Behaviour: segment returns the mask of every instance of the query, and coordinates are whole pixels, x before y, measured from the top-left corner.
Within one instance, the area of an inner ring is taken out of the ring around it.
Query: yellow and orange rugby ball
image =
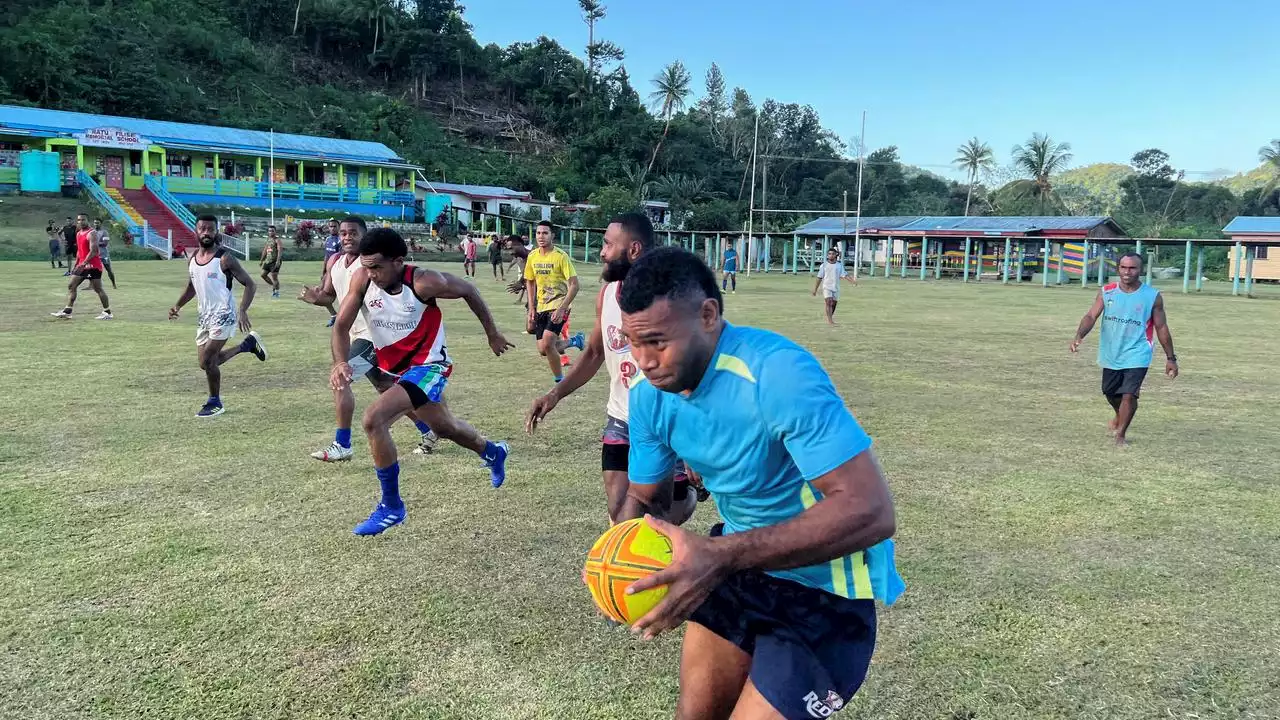
[[[589,551],[585,567],[586,582],[595,603],[603,613],[619,623],[630,625],[645,615],[665,597],[668,588],[664,585],[630,595],[624,592],[632,583],[667,567],[672,559],[672,548],[670,539],[652,528],[642,517],[616,524],[602,534]]]

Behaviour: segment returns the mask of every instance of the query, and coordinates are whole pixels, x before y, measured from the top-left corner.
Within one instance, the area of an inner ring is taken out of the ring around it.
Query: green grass
[[[518,349],[494,359],[464,305],[446,303],[450,349],[459,362],[448,392],[453,410],[513,448],[508,485],[493,492],[476,457],[451,445],[430,458],[405,457],[402,487],[411,512],[407,524],[375,539],[357,539],[349,531],[370,509],[377,488],[362,437],[352,463],[326,467],[306,457],[333,437],[324,312],[290,299],[320,271],[317,264],[285,263],[285,300],[258,299],[250,315],[270,346],[270,362],[238,357],[223,369],[227,415],[203,422],[191,417],[206,395],[192,345],[194,307],[172,324],[164,317],[186,278],[180,262],[118,262],[115,322],[93,322],[94,297],[84,295],[71,323],[47,317],[62,304],[63,280],[36,263],[0,263],[0,267],[0,649],[0,716],[18,718],[670,718],[677,689],[678,634],[645,644],[603,626],[577,576],[587,548],[605,526],[597,447],[606,387],[599,380],[560,406],[535,438],[522,435],[523,411],[550,380],[510,298],[483,274],[479,283]],[[880,644],[867,684],[842,717],[873,719],[1275,718],[1280,707],[1279,498],[1275,488],[1280,382],[1269,361],[1280,353],[1280,303],[1170,292],[1166,303],[1184,374],[1173,383],[1153,372],[1126,451],[1110,446],[1092,351],[1071,358],[1065,345],[1093,294],[1075,289],[875,280],[845,291],[838,330],[825,328],[809,278],[745,278],[727,302],[730,320],[784,331],[816,352],[875,441],[897,501],[899,563],[909,591],[881,616]],[[715,512],[703,504],[691,524],[705,532]],[[403,452],[413,446],[412,426],[394,430]],[[361,384],[358,408],[372,398]]]
[[[112,235],[111,252],[112,260],[151,259],[157,256],[151,251],[134,246],[125,246],[122,240],[124,229],[109,220],[108,215],[95,204],[74,198],[22,195],[0,196],[0,260],[31,260],[48,261],[48,239],[44,229],[52,218],[60,227],[67,217],[74,218],[80,212],[88,213],[90,219],[101,218],[107,220]]]

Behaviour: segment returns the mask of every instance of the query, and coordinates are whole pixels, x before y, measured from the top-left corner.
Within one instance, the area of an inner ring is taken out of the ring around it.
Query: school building
[[[279,210],[351,212],[374,218],[416,219],[413,179],[419,169],[380,143],[14,106],[0,105],[0,191],[63,192],[87,191],[119,221],[141,226],[149,214],[156,215],[151,226],[166,225],[166,213],[180,225],[194,226],[187,204],[259,208],[274,207]]]

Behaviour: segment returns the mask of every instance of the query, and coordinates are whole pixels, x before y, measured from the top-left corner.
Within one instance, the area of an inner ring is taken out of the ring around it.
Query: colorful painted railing
[[[140,224],[96,182],[83,170],[77,170],[76,179],[81,188],[110,215],[112,219],[126,229],[139,245],[152,250],[165,258],[172,257],[172,245],[169,238],[161,236],[144,223]]]
[[[162,189],[170,193],[255,198],[267,198],[273,195],[277,198],[369,204],[412,205],[416,196],[411,192],[390,191],[367,188],[344,187],[310,184],[259,182],[161,176],[154,178]]]
[[[145,187],[176,217],[187,227],[194,231],[196,224],[196,217],[187,207],[165,188],[164,178],[153,176],[147,176],[144,181]]]

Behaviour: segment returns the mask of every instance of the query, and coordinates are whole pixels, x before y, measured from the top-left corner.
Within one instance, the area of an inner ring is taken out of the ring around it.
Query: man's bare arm
[[[255,295],[255,283],[233,254],[229,252],[221,257],[224,271],[243,285],[244,289],[240,304],[240,314],[247,312]]]
[[[443,299],[463,299],[480,322],[487,335],[491,338],[500,333],[491,312],[480,293],[476,285],[451,274],[418,268],[414,280],[414,290],[421,297]]]
[[[576,275],[567,279],[567,285],[568,287],[566,297],[559,307],[566,312],[571,308],[571,305],[579,291],[580,287],[579,279]]]
[[[626,520],[643,517],[647,514],[657,517],[664,517],[671,506],[673,500],[674,482],[673,476],[656,483],[631,483],[616,520],[619,523]]]
[[[350,352],[350,330],[363,305],[364,293],[369,281],[367,271],[360,267],[350,276],[351,287],[357,288],[357,292],[350,292],[345,296],[336,316],[331,337],[331,345],[332,359],[334,365],[346,362]]]
[[[811,483],[823,496],[819,502],[786,522],[717,538],[715,544],[730,569],[782,570],[821,563],[867,548],[892,536],[897,528],[892,498],[873,452],[868,449]]]
[[[1087,336],[1094,326],[1097,320],[1102,314],[1104,310],[1103,299],[1103,295],[1101,290],[1097,295],[1092,306],[1085,314],[1080,322],[1072,345],[1075,347]]]
[[[595,323],[584,348],[562,381],[554,386],[549,393],[558,401],[563,399],[584,385],[597,374],[603,363],[604,351],[601,321],[603,289],[596,303]]]
[[[1168,360],[1172,360],[1176,357],[1170,330],[1167,324],[1167,318],[1162,296],[1157,296],[1152,308],[1152,318],[1156,335]]]

